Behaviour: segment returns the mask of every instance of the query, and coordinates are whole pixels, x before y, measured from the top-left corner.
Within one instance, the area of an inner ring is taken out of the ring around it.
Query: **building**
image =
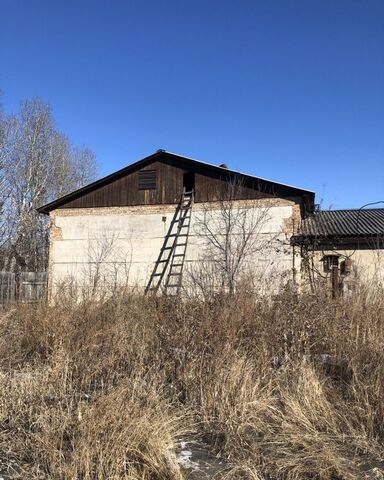
[[[302,259],[302,270],[305,270],[305,278],[313,288],[323,280],[331,282],[334,293],[351,291],[359,284],[384,284],[384,208],[379,208],[324,211],[315,211],[304,219],[298,232],[292,238],[292,244],[300,248],[300,255]]]
[[[314,192],[245,174],[229,169],[224,165],[213,165],[161,150],[116,172],[40,208],[41,213],[50,215],[51,223],[49,266],[49,288],[52,294],[62,285],[70,283],[78,288],[102,292],[121,287],[176,292],[181,288],[232,288],[234,279],[258,282],[266,288],[270,281],[274,288],[287,283],[299,283],[303,260],[308,241],[315,237],[317,242],[324,233],[314,219],[324,218],[314,209]],[[365,223],[360,222],[359,232]]]

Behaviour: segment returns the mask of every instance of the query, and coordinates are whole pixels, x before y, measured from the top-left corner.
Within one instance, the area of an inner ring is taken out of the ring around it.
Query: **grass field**
[[[4,478],[40,479],[109,479],[166,480],[187,478],[174,453],[180,439],[188,438],[224,459],[228,468],[216,478],[231,479],[380,479],[384,473],[384,302],[383,291],[361,291],[353,297],[333,300],[322,294],[298,296],[288,293],[267,301],[248,292],[239,292],[235,297],[217,296],[210,301],[165,299],[119,296],[101,304],[94,302],[75,304],[64,301],[55,306],[41,305],[21,305],[0,314],[0,470]]]

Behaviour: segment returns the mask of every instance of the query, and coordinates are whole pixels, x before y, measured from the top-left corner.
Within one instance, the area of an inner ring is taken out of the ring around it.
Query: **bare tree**
[[[8,189],[6,188],[5,167],[5,146],[6,126],[6,122],[4,113],[2,103],[0,103],[0,265],[3,254],[5,242],[7,237],[6,228],[6,210],[5,212],[6,199],[8,196]],[[0,100],[2,93],[0,90]]]
[[[272,245],[275,239],[275,235],[263,233],[263,228],[270,218],[270,208],[267,204],[260,201],[258,206],[240,198],[247,198],[243,195],[244,187],[236,177],[228,181],[226,189],[217,194],[218,201],[214,204],[206,204],[202,211],[195,213],[196,222],[195,233],[203,243],[203,252],[201,260],[192,275],[192,279],[195,283],[207,282],[233,294],[240,280],[250,272],[249,266],[253,264],[258,252],[262,252]],[[208,289],[206,284],[203,289]]]
[[[126,292],[128,288],[132,258],[132,245],[128,248],[122,248],[119,244],[120,238],[118,232],[104,230],[95,238],[90,238],[88,241],[87,260],[81,272],[80,276],[82,287],[82,294],[83,298],[95,298],[102,299],[120,292]]]
[[[23,102],[19,114],[3,118],[3,135],[0,147],[0,163],[3,167],[2,173],[3,185],[2,203],[5,241],[9,255],[8,262],[13,264],[12,268],[43,269],[47,261],[48,227],[47,219],[37,213],[36,208],[49,201],[81,186],[95,177],[95,156],[87,149],[74,149],[67,138],[56,129],[50,107],[37,98]]]

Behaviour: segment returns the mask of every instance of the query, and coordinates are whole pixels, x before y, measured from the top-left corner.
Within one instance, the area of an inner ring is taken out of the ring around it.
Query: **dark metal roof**
[[[164,158],[172,159],[189,165],[202,166],[207,171],[222,172],[239,175],[245,178],[251,178],[256,179],[266,184],[278,186],[291,195],[304,195],[309,196],[313,205],[314,197],[314,192],[289,185],[246,174],[220,166],[211,164],[183,156],[163,150],[157,150],[156,152],[126,167],[96,181],[38,208],[38,212],[46,214],[55,209],[64,205],[74,199],[86,194],[133,172],[138,169],[143,167],[157,160]]]
[[[374,209],[359,209],[343,210],[317,211],[302,221],[300,237],[319,238],[352,237],[359,237],[384,235],[384,208],[378,208]]]

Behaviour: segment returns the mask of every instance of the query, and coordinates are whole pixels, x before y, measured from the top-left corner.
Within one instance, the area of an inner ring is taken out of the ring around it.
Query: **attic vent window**
[[[139,172],[138,181],[138,186],[139,190],[143,190],[156,189],[156,170],[144,170]]]

